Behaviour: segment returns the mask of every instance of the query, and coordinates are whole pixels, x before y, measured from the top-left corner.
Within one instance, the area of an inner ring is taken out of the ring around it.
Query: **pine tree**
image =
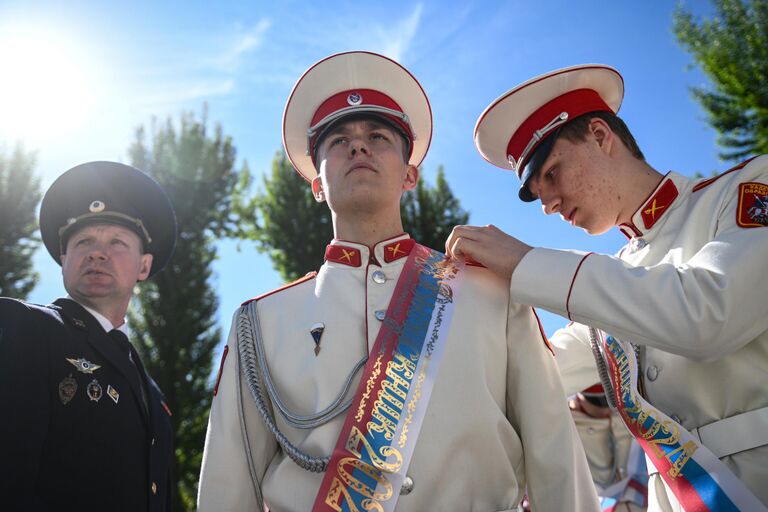
[[[725,149],[719,156],[729,160],[741,160],[750,155],[768,153],[768,46],[768,0],[714,0],[716,15],[712,19],[697,21],[692,13],[679,6],[674,15],[674,30],[680,44],[690,52],[699,66],[712,82],[712,86],[692,88],[693,94],[707,112],[710,124],[719,132],[719,144]]]
[[[277,154],[273,161],[271,175],[263,177],[264,190],[256,194],[255,205],[261,224],[255,228],[255,237],[261,249],[268,252],[276,269],[286,281],[294,280],[319,267],[323,262],[325,247],[333,236],[331,214],[326,204],[316,202],[306,181],[300,177],[284,154]],[[441,165],[437,170],[436,184],[433,188],[422,178],[415,189],[404,194],[401,204],[401,211],[404,229],[419,242],[440,251],[444,251],[444,243],[454,225],[468,223],[469,215],[461,207],[457,198],[452,194]]]
[[[38,281],[39,275],[33,270],[31,258],[40,243],[35,233],[37,226],[36,211],[41,195],[39,178],[34,174],[35,160],[35,153],[27,152],[18,144],[10,156],[0,151],[0,228],[0,296],[4,296],[22,299],[26,298]]]
[[[223,135],[220,126],[209,133],[205,116],[198,122],[192,114],[183,114],[177,126],[170,120],[152,134],[150,146],[145,142],[145,128],[139,128],[129,153],[132,164],[155,178],[166,191],[175,209],[179,233],[174,254],[165,269],[139,287],[136,307],[130,311],[130,324],[148,370],[165,394],[167,403],[173,414],[171,418],[175,437],[177,491],[174,510],[194,509],[208,415],[211,403],[211,375],[213,354],[221,339],[221,330],[216,327],[217,297],[211,285],[211,264],[216,257],[215,239],[238,231],[237,222],[254,222],[241,217],[234,202],[250,179],[246,163],[239,171],[235,168],[235,149],[230,138]]]

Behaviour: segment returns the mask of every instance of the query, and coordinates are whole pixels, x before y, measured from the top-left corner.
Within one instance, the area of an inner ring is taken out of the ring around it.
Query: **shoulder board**
[[[713,183],[722,177],[733,172],[740,170],[757,157],[755,156],[741,163],[717,176],[710,178],[699,183],[693,187],[692,192],[695,192],[704,188]]]
[[[280,292],[289,288],[297,285],[314,278],[318,275],[316,271],[313,271],[308,273],[304,276],[290,283],[288,283],[278,288],[271,291],[255,297],[248,300],[242,303],[243,306],[255,301],[257,301],[273,294]]]

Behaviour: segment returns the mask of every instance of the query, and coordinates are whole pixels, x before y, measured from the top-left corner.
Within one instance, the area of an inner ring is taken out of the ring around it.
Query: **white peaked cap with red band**
[[[328,126],[349,115],[368,114],[380,117],[391,123],[410,140],[410,164],[418,166],[425,157],[431,141],[432,129],[432,114],[428,99],[422,87],[409,71],[393,60],[371,52],[356,51],[336,54],[317,62],[306,71],[295,85],[286,105],[283,118],[283,142],[288,157],[296,170],[309,182],[319,174],[314,161],[315,145],[318,137]]]
[[[501,168],[515,171],[525,187],[527,181],[522,175],[526,165],[536,149],[543,140],[560,126],[580,115],[595,111],[608,111],[616,114],[620,107],[624,92],[623,79],[615,68],[597,64],[584,64],[556,70],[531,79],[515,87],[492,102],[479,117],[475,127],[474,138],[477,149],[487,161]]]

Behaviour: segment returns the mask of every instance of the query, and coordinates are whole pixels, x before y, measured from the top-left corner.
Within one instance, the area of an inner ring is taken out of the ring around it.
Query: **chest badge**
[[[113,400],[115,404],[117,404],[120,396],[117,390],[110,385],[108,385],[107,390],[107,395]]]
[[[101,399],[103,391],[102,388],[97,379],[94,378],[87,386],[87,393],[91,401],[97,402]]]
[[[66,358],[79,372],[87,374],[91,374],[95,371],[102,367],[101,365],[97,365],[89,361],[84,358],[75,359],[71,358]]]
[[[310,332],[315,344],[314,352],[317,357],[321,349],[320,345],[323,332],[325,327],[323,323],[316,323],[311,327]]]
[[[75,394],[78,386],[76,381],[70,373],[69,376],[64,378],[58,385],[58,392],[61,403],[65,405],[71,401]]]

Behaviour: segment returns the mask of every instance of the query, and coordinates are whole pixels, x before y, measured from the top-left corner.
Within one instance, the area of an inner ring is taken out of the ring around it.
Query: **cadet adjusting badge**
[[[768,226],[768,185],[762,183],[752,182],[742,183],[739,188],[739,201],[737,213],[737,222],[739,226],[748,228]]]

